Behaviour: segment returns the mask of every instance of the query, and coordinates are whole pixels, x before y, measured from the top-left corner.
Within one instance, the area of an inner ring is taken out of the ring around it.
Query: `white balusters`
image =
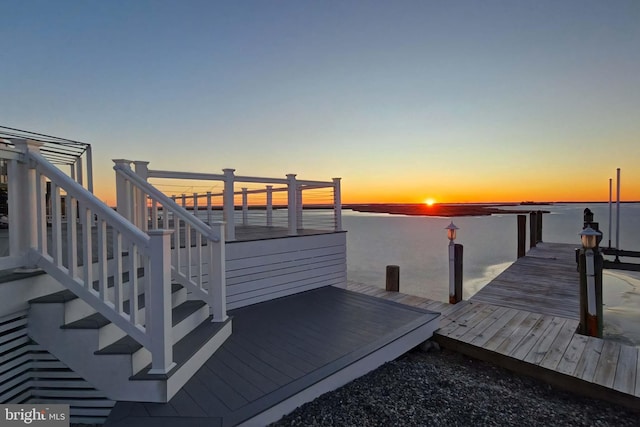
[[[273,224],[273,185],[267,185],[266,188],[266,223],[267,227],[271,227]]]
[[[231,241],[235,240],[235,223],[234,216],[235,212],[234,197],[234,184],[235,178],[234,173],[235,169],[223,169],[225,179],[224,182],[223,209],[223,218],[226,223],[226,227],[225,232],[227,239]]]
[[[288,186],[288,234],[292,236],[297,235],[298,222],[297,221],[297,190],[296,174],[287,174]]]

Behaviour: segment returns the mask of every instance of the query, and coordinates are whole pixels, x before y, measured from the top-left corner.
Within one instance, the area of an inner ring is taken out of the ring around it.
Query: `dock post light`
[[[594,254],[593,250],[597,244],[597,239],[600,235],[600,233],[588,226],[579,233],[584,251],[585,255],[587,298],[587,315],[586,324],[587,335],[592,336],[598,336],[598,325],[596,301],[595,267]]]
[[[449,303],[454,304],[461,300],[461,295],[456,295],[456,284],[455,269],[456,271],[455,243],[458,227],[452,222],[445,228],[447,231],[447,236],[449,240],[448,252],[449,258]]]

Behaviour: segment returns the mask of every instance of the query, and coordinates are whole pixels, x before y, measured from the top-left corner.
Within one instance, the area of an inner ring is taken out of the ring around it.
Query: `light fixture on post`
[[[447,231],[447,236],[450,241],[450,245],[453,245],[456,238],[458,227],[452,222],[445,228]]]
[[[456,246],[460,246],[460,254],[462,250],[461,245],[456,245],[455,243],[458,227],[452,222],[445,228],[447,231],[447,236],[449,240],[449,247],[448,251],[449,257],[449,303],[454,304],[458,302],[462,299],[461,280],[459,280],[460,284],[457,288],[456,285]],[[460,267],[461,265],[461,258],[460,260]]]
[[[600,235],[600,233],[588,226],[578,234],[580,235],[582,244],[584,249],[594,249],[597,244],[597,239]]]
[[[587,306],[586,327],[587,336],[599,336],[598,325],[596,297],[595,272],[594,249],[597,244],[597,239],[600,235],[600,233],[588,226],[579,233],[584,251],[585,257]]]

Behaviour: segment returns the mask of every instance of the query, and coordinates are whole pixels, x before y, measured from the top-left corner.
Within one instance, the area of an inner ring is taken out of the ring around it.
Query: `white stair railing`
[[[18,162],[10,179],[20,180],[24,194],[16,199],[23,216],[19,219],[24,225],[25,234],[22,244],[32,265],[42,268],[76,295],[150,351],[152,358],[152,373],[168,373],[174,366],[172,359],[171,282],[170,266],[167,261],[170,250],[169,232],[163,231],[144,233],[98,199],[90,192],[45,159],[39,152],[40,143],[26,140],[13,141],[24,157],[22,162]],[[51,183],[50,198],[51,234],[47,229],[46,180]],[[144,278],[137,277],[140,267],[144,272]],[[63,227],[63,212],[67,218]],[[144,300],[144,311],[139,305]],[[109,261],[109,251],[113,257]]]
[[[209,226],[146,181],[146,179],[132,170],[128,161],[118,160],[114,167],[118,177],[118,185],[124,195],[134,201],[131,214],[135,219],[136,225],[143,230],[161,227],[173,231],[171,238],[172,253],[171,268],[173,279],[184,287],[196,297],[206,302],[211,308],[214,323],[227,320],[226,307],[226,283],[224,222],[214,222]]]

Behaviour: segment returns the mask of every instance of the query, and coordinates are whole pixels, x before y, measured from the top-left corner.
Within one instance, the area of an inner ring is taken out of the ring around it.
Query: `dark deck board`
[[[252,417],[311,386],[416,329],[437,319],[439,314],[333,287],[326,287],[230,311],[233,321],[233,334],[168,404],[172,408],[162,413],[161,404],[148,407],[136,420],[139,426],[156,425],[159,418],[178,416],[185,419],[206,416],[210,417],[213,425],[222,418],[222,425],[234,425]],[[130,404],[131,412],[144,403]],[[130,423],[133,417],[121,418]]]

